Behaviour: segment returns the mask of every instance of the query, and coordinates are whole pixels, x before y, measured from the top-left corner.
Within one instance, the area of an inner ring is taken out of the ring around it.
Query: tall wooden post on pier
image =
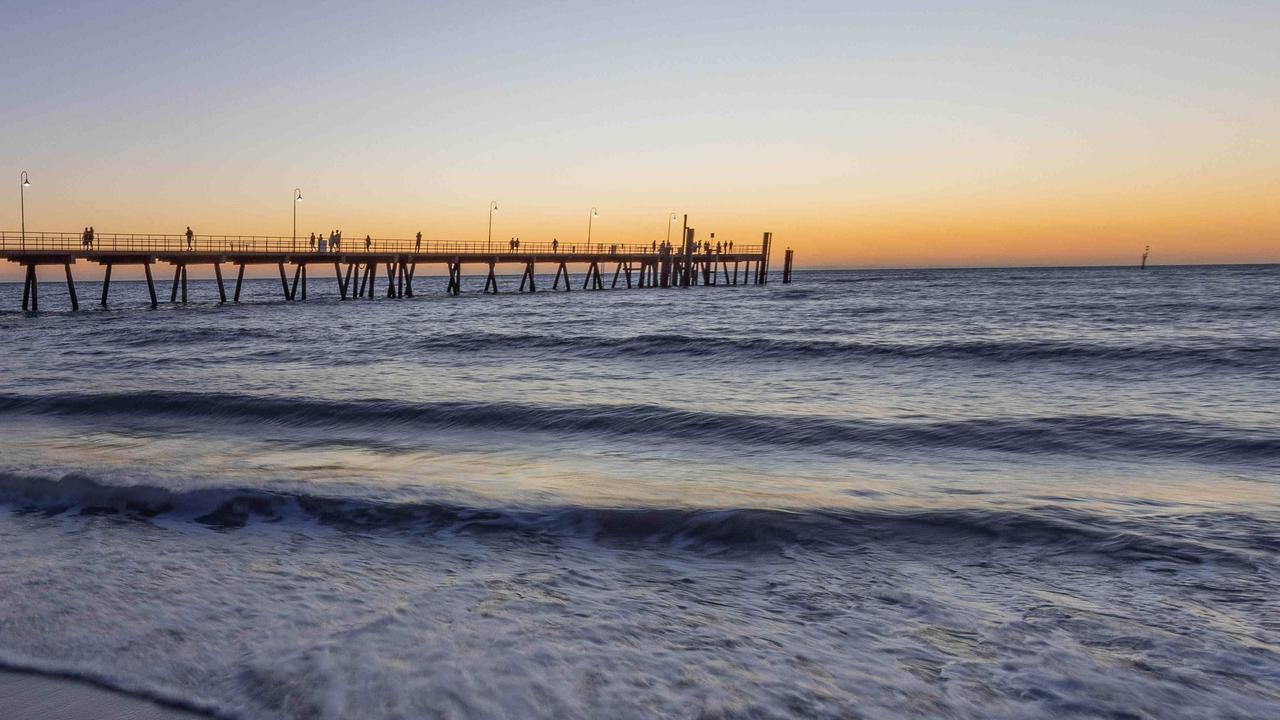
[[[689,228],[686,223],[684,240],[683,257],[681,271],[681,287],[688,288],[694,278],[694,269],[693,252],[695,233],[694,228]]]
[[[756,284],[767,284],[768,275],[768,263],[771,246],[772,232],[763,232],[761,256],[757,263],[757,271]]]

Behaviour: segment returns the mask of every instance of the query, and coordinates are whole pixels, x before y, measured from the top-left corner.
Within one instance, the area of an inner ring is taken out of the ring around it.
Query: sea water
[[[461,298],[444,295],[444,278],[418,277],[413,299],[341,302],[332,279],[313,276],[307,302],[283,303],[278,281],[247,281],[242,304],[218,305],[212,281],[192,281],[189,304],[148,309],[144,283],[114,282],[111,309],[69,312],[59,284],[42,285],[41,314],[19,313],[21,284],[0,285],[0,665],[70,675],[230,717],[281,718],[1280,717],[1280,266],[799,272],[793,285],[587,292],[480,295],[481,278],[467,276]],[[89,308],[100,287],[84,281],[79,296]]]

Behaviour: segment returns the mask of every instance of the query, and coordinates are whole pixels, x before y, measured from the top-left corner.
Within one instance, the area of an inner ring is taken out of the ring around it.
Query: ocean
[[[247,281],[243,303],[218,307],[212,282],[192,281],[190,305],[146,308],[144,283],[113,282],[112,309],[69,313],[59,284],[42,285],[40,315],[19,313],[21,284],[0,284],[0,667],[58,674],[232,718],[1280,718],[1280,266],[1195,267],[797,272],[795,284],[661,290],[480,295],[483,277],[467,277],[461,298],[444,295],[445,278],[419,278],[416,299],[339,302],[332,279],[313,280],[307,302],[282,303],[277,279]],[[92,307],[98,286],[82,282],[80,300]]]

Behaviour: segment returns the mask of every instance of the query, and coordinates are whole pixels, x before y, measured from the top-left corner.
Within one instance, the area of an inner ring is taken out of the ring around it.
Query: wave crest
[[[142,521],[165,517],[231,531],[255,523],[314,522],[344,530],[426,533],[502,534],[583,539],[608,543],[662,545],[688,550],[731,551],[773,551],[789,546],[850,549],[908,543],[933,547],[939,552],[972,552],[975,545],[1006,546],[1036,550],[1045,555],[1093,554],[1128,560],[1157,560],[1188,563],[1221,561],[1254,565],[1254,553],[1269,554],[1280,540],[1272,535],[1271,523],[1234,514],[1221,520],[1231,526],[1232,543],[1250,537],[1247,547],[1231,547],[1159,531],[1158,527],[1127,523],[1058,508],[1019,511],[980,509],[915,510],[598,507],[569,506],[489,508],[439,502],[399,502],[247,488],[211,488],[176,490],[144,485],[114,486],[77,473],[53,478],[0,474],[0,501],[23,513],[90,516],[117,515]],[[1196,518],[1195,527],[1211,526],[1212,519]],[[1241,523],[1254,529],[1241,535]]]
[[[694,411],[655,405],[552,406],[533,403],[415,402],[369,399],[357,402],[217,393],[160,392],[56,394],[32,397],[0,394],[0,414],[92,418],[114,417],[132,421],[153,418],[207,422],[211,417],[235,421],[226,426],[254,423],[305,428],[364,428],[387,432],[398,428],[588,434],[623,437],[648,436],[688,443],[738,443],[762,447],[824,452],[844,456],[868,455],[889,450],[958,450],[1197,461],[1274,463],[1280,456],[1280,429],[1226,425],[1159,415],[1137,416],[1075,415],[1027,417],[993,417],[935,421],[858,419],[803,415],[748,415]]]

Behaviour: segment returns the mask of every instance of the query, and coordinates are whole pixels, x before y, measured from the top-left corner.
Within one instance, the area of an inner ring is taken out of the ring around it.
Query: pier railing
[[[523,241],[513,248],[508,240],[494,241],[461,241],[430,239],[369,238],[344,236],[335,248],[326,236],[312,243],[310,236],[296,238],[273,236],[195,234],[190,239],[178,234],[95,233],[91,245],[86,244],[82,233],[0,231],[0,251],[17,251],[83,253],[96,252],[147,253],[177,253],[181,252],[290,254],[319,252],[322,246],[326,252],[350,254],[375,253],[459,255],[488,254],[610,254],[629,255],[657,253],[661,245],[655,241],[649,244],[565,241],[556,243]],[[762,245],[733,245],[721,243],[718,251],[727,254],[760,254]]]

